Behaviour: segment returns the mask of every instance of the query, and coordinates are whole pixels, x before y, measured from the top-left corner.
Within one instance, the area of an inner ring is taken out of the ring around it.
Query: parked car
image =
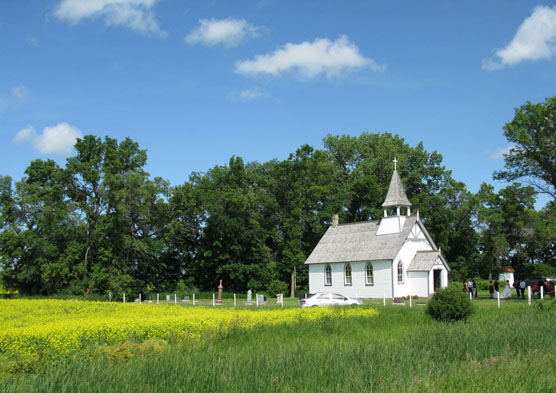
[[[548,280],[544,282],[544,287],[543,294],[546,295],[550,295],[554,296],[555,292],[556,281]],[[532,287],[531,291],[534,296],[540,296],[540,285],[539,285],[541,281],[537,281]]]
[[[526,286],[530,286],[533,287],[539,280],[543,280],[543,282],[546,278],[547,277],[539,276],[531,276],[524,279]]]
[[[309,297],[300,299],[300,307],[314,307],[321,306],[319,307],[332,306],[341,306],[358,305],[362,304],[362,301],[358,299],[353,299],[349,297],[339,294],[335,293],[317,293],[312,295]]]

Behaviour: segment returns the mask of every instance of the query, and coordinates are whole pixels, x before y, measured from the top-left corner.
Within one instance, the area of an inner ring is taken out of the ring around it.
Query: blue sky
[[[509,147],[501,128],[513,118],[514,109],[529,100],[536,103],[556,94],[556,7],[553,2],[505,0],[498,1],[442,2],[317,1],[59,0],[0,1],[0,173],[20,179],[30,160],[52,158],[63,164],[76,137],[87,134],[134,139],[148,152],[148,171],[177,185],[185,182],[192,171],[205,171],[215,165],[226,164],[233,154],[260,163],[274,158],[283,159],[305,142],[319,149],[326,133],[358,135],[365,131],[397,133],[413,146],[422,140],[427,150],[442,153],[446,167],[474,192],[483,181],[492,182],[492,172],[503,167],[502,152]]]

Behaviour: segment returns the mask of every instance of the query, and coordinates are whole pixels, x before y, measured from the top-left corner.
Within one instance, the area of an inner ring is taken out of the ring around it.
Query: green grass
[[[344,319],[340,309],[337,316],[318,322],[303,322],[292,325],[261,328],[253,332],[233,331],[223,336],[216,335],[197,344],[173,342],[135,344],[130,343],[100,351],[92,350],[53,360],[33,370],[32,366],[0,381],[0,392],[132,392],[379,392],[556,392],[556,307],[553,301],[544,303],[545,307],[527,306],[527,302],[515,299],[503,302],[501,310],[497,308],[495,300],[482,299],[476,302],[477,312],[465,323],[438,323],[425,314],[425,307],[377,307],[381,313],[377,318]]]

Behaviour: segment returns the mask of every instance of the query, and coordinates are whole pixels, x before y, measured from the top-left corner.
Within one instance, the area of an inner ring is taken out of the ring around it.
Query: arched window
[[[330,265],[327,264],[325,267],[325,285],[327,286],[331,286],[332,284],[332,280],[331,269]]]
[[[398,283],[403,283],[403,265],[402,261],[399,261],[397,269]]]
[[[345,272],[345,285],[352,285],[352,273],[351,266],[348,262],[345,266],[344,270]]]
[[[366,264],[366,285],[374,285],[373,270],[373,266],[371,262],[370,262]]]

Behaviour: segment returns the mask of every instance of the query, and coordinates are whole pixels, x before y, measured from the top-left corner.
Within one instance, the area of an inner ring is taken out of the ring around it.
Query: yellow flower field
[[[172,305],[132,304],[61,300],[35,300],[15,299],[13,300],[0,300],[0,354],[29,354],[40,353],[65,354],[79,349],[91,344],[113,344],[129,340],[143,341],[158,338],[165,339],[172,336],[179,338],[200,338],[214,331],[226,331],[231,328],[250,329],[259,326],[292,323],[301,319],[315,320],[336,315],[348,317],[370,317],[378,314],[377,310],[366,308],[349,308],[340,310],[329,308],[305,309],[241,310],[222,308],[184,307]]]

